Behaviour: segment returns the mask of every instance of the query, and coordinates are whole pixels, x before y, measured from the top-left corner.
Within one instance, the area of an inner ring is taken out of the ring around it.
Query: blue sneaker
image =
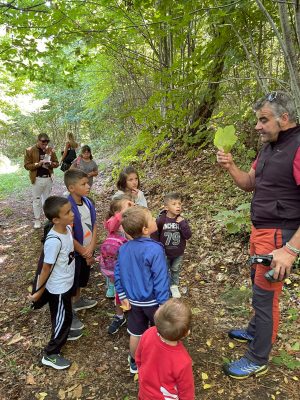
[[[134,374],[138,373],[138,369],[136,365],[135,361],[129,354],[128,359],[130,369],[130,373],[133,374]]]
[[[228,333],[229,338],[233,339],[239,342],[251,342],[254,338],[254,336],[248,333],[246,330],[242,329],[232,329],[234,330],[230,330]]]
[[[120,318],[116,315],[115,315],[108,329],[108,333],[110,334],[114,334],[118,332],[121,327],[125,325],[127,321],[124,315],[123,318]]]
[[[231,377],[232,378],[242,380],[240,379],[245,379],[252,375],[259,376],[265,374],[268,370],[268,366],[266,365],[258,365],[249,360],[245,357],[242,357],[242,358],[236,361],[226,364],[223,366],[223,370],[227,376]]]

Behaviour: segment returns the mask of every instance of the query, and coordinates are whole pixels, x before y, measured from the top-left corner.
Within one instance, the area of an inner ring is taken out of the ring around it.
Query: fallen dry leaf
[[[26,377],[26,384],[29,385],[35,385],[36,383],[34,378],[32,374],[28,374]]]
[[[211,384],[204,384],[203,386],[203,390],[204,388],[206,390],[211,388],[212,387]]]
[[[75,375],[79,368],[78,364],[75,362],[74,361],[68,371],[68,375],[72,377],[73,376]]]
[[[17,333],[17,334],[13,336],[13,337],[7,344],[7,345],[11,345],[16,343],[24,339],[23,335],[22,337],[20,333]]]
[[[62,389],[60,389],[58,393],[58,399],[60,400],[64,400],[66,397],[65,391]]]
[[[96,366],[95,371],[100,374],[106,370],[108,369],[108,365],[106,364],[101,365],[103,366],[97,367]]]
[[[208,375],[204,372],[203,371],[201,375],[202,379],[203,380],[208,380]]]
[[[73,397],[77,399],[80,399],[82,395],[82,386],[81,384],[79,385],[74,389],[73,393]]]
[[[45,392],[41,392],[39,393],[38,393],[34,396],[39,400],[44,400],[47,396],[48,394]]]

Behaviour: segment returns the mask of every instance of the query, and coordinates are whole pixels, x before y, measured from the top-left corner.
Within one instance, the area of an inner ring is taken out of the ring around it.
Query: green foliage
[[[294,323],[294,321],[298,320],[299,314],[298,309],[294,308],[289,308],[288,310],[288,314],[287,321],[290,323]]]
[[[214,217],[214,221],[215,219],[219,225],[224,226],[229,234],[234,234],[242,232],[250,232],[251,228],[250,213],[250,203],[244,203],[239,206],[234,210],[227,210],[221,211]]]
[[[291,370],[300,369],[300,360],[297,359],[290,354],[285,351],[286,350],[281,350],[279,354],[279,356],[276,356],[272,358],[272,362],[277,365],[282,365],[286,367]]]
[[[271,80],[265,80],[262,84],[258,78],[267,67],[275,83],[287,81],[285,62],[280,52],[272,30],[255,3],[243,2],[237,6],[228,1],[217,7],[214,1],[187,0],[183,2],[146,0],[122,1],[113,6],[109,0],[94,2],[80,2],[57,0],[48,2],[27,2],[8,3],[0,14],[0,24],[4,29],[0,37],[2,68],[6,76],[1,76],[1,82],[8,82],[10,96],[27,91],[37,98],[49,99],[48,106],[34,114],[26,115],[15,109],[9,110],[10,123],[0,127],[0,132],[13,143],[7,151],[16,156],[19,149],[15,144],[30,145],[34,136],[45,129],[56,145],[61,149],[67,129],[75,132],[77,139],[85,143],[93,141],[100,152],[104,148],[114,152],[125,142],[117,142],[122,133],[129,144],[128,156],[122,153],[121,158],[126,163],[141,157],[141,153],[152,156],[155,146],[148,147],[145,131],[149,131],[155,137],[153,130],[164,131],[164,138],[182,142],[188,147],[197,145],[201,148],[211,141],[211,134],[217,126],[229,124],[223,129],[231,131],[233,120],[240,133],[244,128],[239,121],[250,121],[249,105],[253,98],[253,93],[267,92]],[[269,2],[266,6],[276,25],[280,23],[276,6]],[[161,150],[163,142],[155,139],[161,154],[167,149],[168,144]],[[138,132],[142,130],[140,143]]]
[[[236,142],[237,141],[237,137],[235,134],[235,127],[232,125],[228,125],[230,126],[226,126],[223,128],[219,127],[216,132],[215,135],[214,140],[214,144],[219,150],[223,149],[225,153],[229,153]]]
[[[169,145],[168,141],[166,140],[168,136],[168,132],[166,130],[162,130],[159,132],[152,132],[147,129],[142,129],[136,136],[131,138],[131,143],[122,149],[118,154],[116,158],[118,165],[113,172],[113,176],[116,177],[118,174],[120,169],[130,164],[137,162],[137,161],[148,160],[154,157],[158,157],[164,153],[167,149]]]

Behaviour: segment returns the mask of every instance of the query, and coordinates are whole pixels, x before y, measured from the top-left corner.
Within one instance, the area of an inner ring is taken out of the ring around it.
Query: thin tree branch
[[[50,11],[46,10],[36,10],[36,6],[37,7],[44,5],[45,5],[46,2],[42,2],[25,8],[13,6],[15,5],[12,4],[16,2],[14,1],[9,2],[11,3],[0,3],[0,8],[6,8],[7,10],[11,9],[24,12],[32,12],[47,13]]]

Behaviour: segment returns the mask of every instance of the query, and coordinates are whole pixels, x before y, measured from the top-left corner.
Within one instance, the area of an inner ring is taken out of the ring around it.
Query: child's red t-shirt
[[[175,400],[195,400],[194,380],[192,369],[192,361],[187,351],[181,342],[174,346],[169,345],[162,341],[157,331],[156,327],[150,327],[142,336],[136,352],[135,359],[138,368],[139,380],[139,400],[163,400],[171,398]]]

